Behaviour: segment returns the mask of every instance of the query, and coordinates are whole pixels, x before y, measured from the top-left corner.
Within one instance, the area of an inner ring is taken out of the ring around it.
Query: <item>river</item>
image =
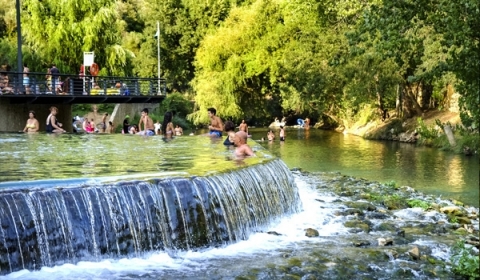
[[[378,141],[366,140],[358,136],[315,129],[306,130],[300,129],[291,129],[286,131],[288,137],[284,143],[278,142],[278,130],[275,142],[262,141],[258,142],[273,154],[281,158],[289,168],[299,168],[306,171],[334,171],[347,175],[377,181],[383,183],[394,182],[398,185],[408,185],[424,193],[458,200],[473,206],[479,207],[479,155],[467,156],[428,147],[417,146],[414,144],[391,141]],[[249,129],[252,139],[258,140],[266,136],[268,129],[264,128]]]

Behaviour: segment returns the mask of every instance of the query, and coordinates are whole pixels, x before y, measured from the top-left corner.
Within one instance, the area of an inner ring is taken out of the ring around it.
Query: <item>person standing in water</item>
[[[246,120],[242,120],[241,124],[239,126],[239,131],[243,131],[247,133],[248,136],[248,126],[245,121]]]
[[[286,135],[285,130],[283,126],[280,126],[280,130],[279,137],[281,142],[285,141],[285,137]]]
[[[164,138],[172,138],[172,137],[174,133],[174,127],[172,121],[173,117],[173,113],[168,111],[164,114],[164,118],[162,126],[163,128],[163,132]]]
[[[138,134],[140,135],[151,136],[155,135],[153,119],[148,115],[148,108],[144,108],[141,113],[141,117],[139,122],[138,127],[140,131]],[[142,129],[142,122],[144,126],[144,127],[143,131]]]
[[[216,115],[216,109],[214,108],[208,108],[207,111],[208,111],[208,115],[210,119],[209,131],[209,135],[213,137],[220,137],[222,136],[222,132],[224,128],[224,126],[222,120],[217,116]]]

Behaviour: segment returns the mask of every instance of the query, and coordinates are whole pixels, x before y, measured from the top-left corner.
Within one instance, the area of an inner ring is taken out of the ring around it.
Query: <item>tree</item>
[[[101,74],[122,75],[132,53],[121,46],[121,30],[117,18],[117,2],[113,0],[79,1],[75,0],[66,0],[60,3],[54,0],[23,0],[22,5],[22,31],[25,43],[30,46],[43,56],[45,64],[56,63],[62,72],[76,73],[83,62],[83,51],[95,51],[95,62],[103,68]]]

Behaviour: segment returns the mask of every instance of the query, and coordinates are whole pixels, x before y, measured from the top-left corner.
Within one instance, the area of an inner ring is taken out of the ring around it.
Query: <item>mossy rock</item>
[[[344,226],[350,228],[357,228],[362,230],[367,233],[370,232],[370,225],[363,221],[357,220],[349,220],[344,223]]]
[[[351,201],[347,201],[346,203],[345,201],[345,205],[351,208],[362,209],[360,210],[367,211],[375,211],[377,208],[375,206],[368,202]]]
[[[386,231],[395,232],[397,231],[397,227],[394,225],[388,222],[384,222],[374,227],[374,230],[377,231]]]
[[[392,210],[396,210],[408,208],[408,205],[405,199],[397,197],[391,196],[389,196],[385,198],[384,197],[383,204],[387,209]]]

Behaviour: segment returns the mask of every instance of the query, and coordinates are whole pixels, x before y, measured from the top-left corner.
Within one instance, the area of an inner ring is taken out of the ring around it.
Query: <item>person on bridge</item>
[[[216,109],[214,108],[208,108],[207,111],[208,111],[208,115],[211,121],[211,122],[208,128],[209,128],[209,135],[213,137],[220,137],[222,136],[222,132],[224,128],[224,126],[222,120],[217,116],[216,115]]]
[[[152,118],[148,116],[149,111],[148,108],[144,108],[141,113],[141,117],[139,122],[138,127],[140,131],[138,134],[140,135],[151,136],[155,135],[154,126],[154,124]],[[142,129],[142,124],[144,125],[143,130]]]
[[[39,124],[38,120],[35,117],[35,112],[33,111],[29,111],[29,119],[27,119],[26,125],[23,131],[24,132],[37,132],[39,129]]]
[[[56,117],[58,111],[57,107],[54,106],[50,107],[50,113],[46,121],[46,132],[49,133],[58,133],[65,132],[67,131],[62,128],[62,124],[58,122],[58,120]]]

